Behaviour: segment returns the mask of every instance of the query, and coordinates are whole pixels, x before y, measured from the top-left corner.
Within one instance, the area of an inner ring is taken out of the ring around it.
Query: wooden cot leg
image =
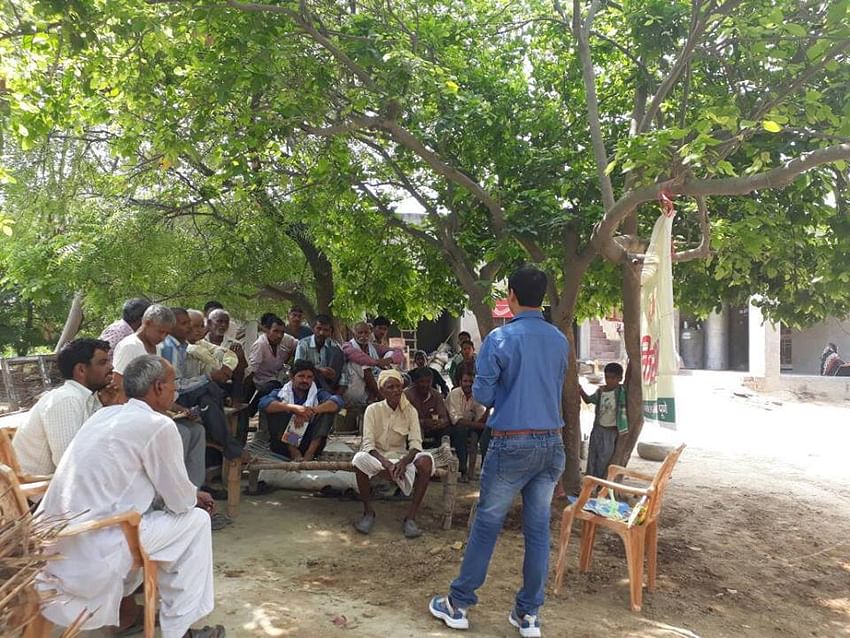
[[[242,464],[241,459],[235,459],[229,463],[228,471],[226,476],[227,484],[227,515],[231,518],[237,518],[241,495],[241,486]]]
[[[470,432],[470,437],[468,451],[468,459],[467,476],[470,480],[474,479],[477,462],[479,435],[477,431]]]
[[[459,462],[456,456],[452,455],[449,461],[447,474],[443,486],[443,522],[442,527],[445,531],[451,529],[453,513],[456,497]]]
[[[248,486],[249,494],[256,494],[258,490],[259,476],[259,470],[252,470],[248,469]]]

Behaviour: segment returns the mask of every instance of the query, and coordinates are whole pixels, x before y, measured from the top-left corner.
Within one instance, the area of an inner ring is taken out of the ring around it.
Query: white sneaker
[[[510,613],[508,618],[510,623],[519,630],[521,638],[541,638],[541,633],[540,624],[538,616],[526,614],[521,620],[517,614],[515,607]]]
[[[454,608],[451,604],[448,596],[434,596],[429,604],[429,611],[435,617],[440,619],[450,628],[463,630],[468,629],[469,623],[466,609]]]

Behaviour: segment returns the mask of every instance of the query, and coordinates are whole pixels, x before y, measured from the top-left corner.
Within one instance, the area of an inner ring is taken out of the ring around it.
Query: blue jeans
[[[476,590],[484,583],[496,541],[506,516],[516,496],[523,494],[522,525],[525,544],[523,568],[523,585],[516,597],[516,608],[520,618],[525,614],[535,614],[543,603],[550,549],[550,522],[551,502],[555,486],[565,467],[565,453],[559,430],[552,433],[491,438],[481,475],[479,501],[459,575],[451,584],[450,596],[454,606],[467,608],[477,603]]]

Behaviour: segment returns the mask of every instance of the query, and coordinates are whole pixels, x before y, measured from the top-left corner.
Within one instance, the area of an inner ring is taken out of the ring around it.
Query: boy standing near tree
[[[586,474],[604,479],[614,453],[618,437],[628,432],[628,422],[626,412],[626,396],[625,389],[621,383],[623,376],[623,367],[617,363],[608,363],[604,369],[605,385],[598,388],[596,392],[589,396],[579,384],[580,395],[586,404],[592,403],[596,405],[595,417],[589,443],[588,458]]]

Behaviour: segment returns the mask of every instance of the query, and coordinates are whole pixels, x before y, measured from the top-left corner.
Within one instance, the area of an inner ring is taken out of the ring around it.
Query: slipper
[[[219,489],[208,486],[202,486],[201,490],[205,491],[211,495],[214,500],[227,500],[228,496],[226,489]]]
[[[189,629],[183,638],[224,638],[225,634],[225,628],[221,625],[217,625],[213,626],[206,626],[200,629]]]
[[[252,491],[249,487],[244,488],[244,493],[251,496],[267,494],[275,490],[276,488],[264,481],[260,479],[257,483],[256,489]]]
[[[140,607],[136,618],[131,625],[118,631],[113,635],[118,638],[135,635],[144,632],[144,607]],[[157,614],[155,621],[155,626],[159,626],[159,617]]]

